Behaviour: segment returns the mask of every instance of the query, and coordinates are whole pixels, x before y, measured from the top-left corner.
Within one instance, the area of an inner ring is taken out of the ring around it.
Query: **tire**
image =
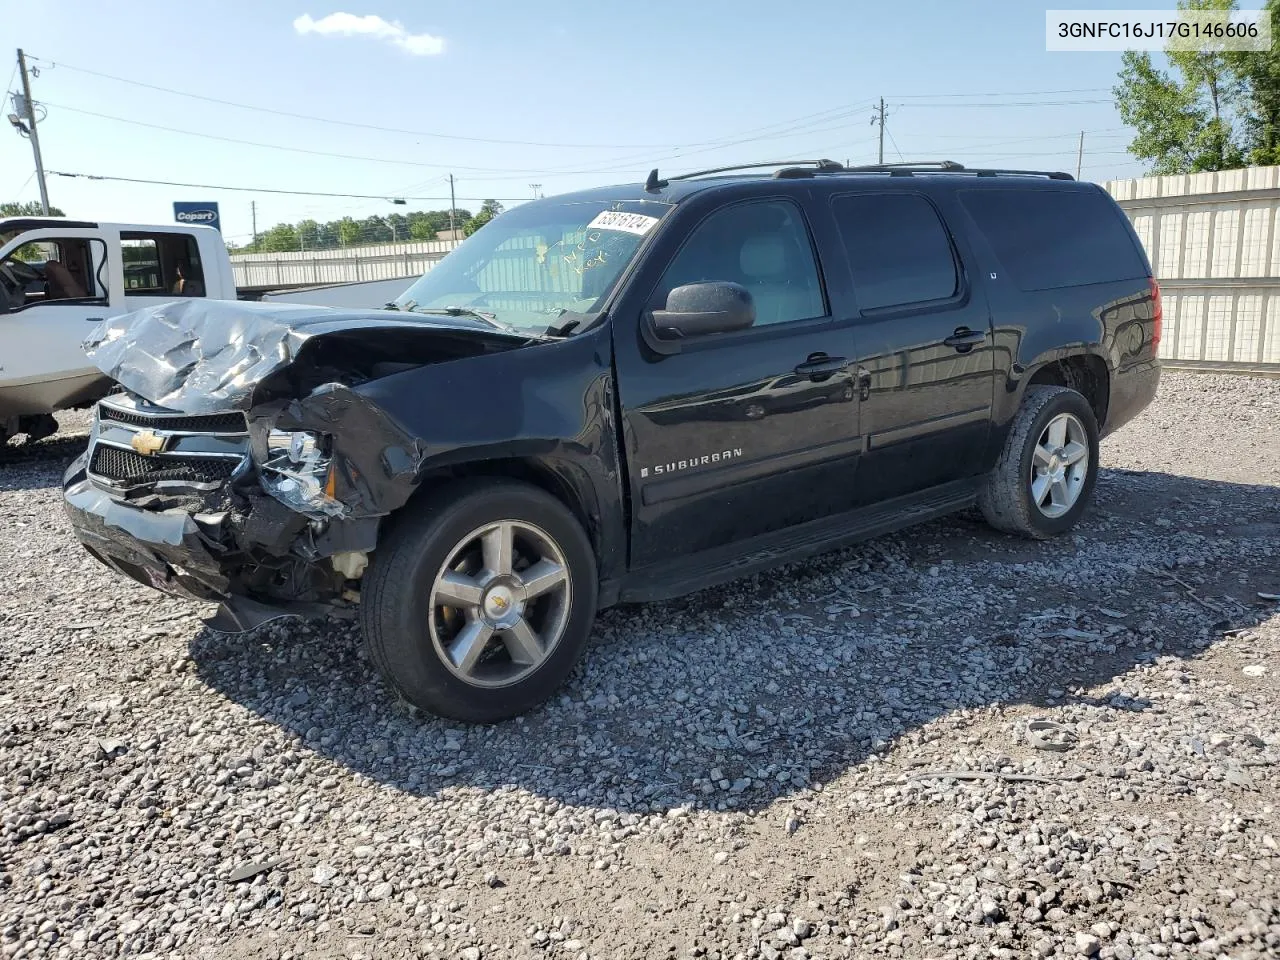
[[[1097,476],[1099,457],[1098,427],[1094,413],[1085,397],[1071,388],[1048,385],[1028,386],[997,463],[979,489],[978,504],[987,522],[997,530],[1033,539],[1047,539],[1071,530],[1091,500]],[[1067,445],[1058,445],[1049,436],[1049,428],[1062,423]],[[1055,450],[1061,446],[1066,456],[1037,456],[1037,448]],[[1069,461],[1083,446],[1087,459],[1081,471],[1079,460]],[[1043,484],[1041,473],[1047,473],[1050,482]]]
[[[417,708],[444,717],[468,722],[493,723],[514,717],[547,700],[563,683],[586,647],[595,617],[598,585],[597,566],[591,545],[580,524],[564,505],[537,487],[509,480],[472,481],[448,485],[398,517],[375,552],[362,589],[361,620],[371,656],[392,688]]]

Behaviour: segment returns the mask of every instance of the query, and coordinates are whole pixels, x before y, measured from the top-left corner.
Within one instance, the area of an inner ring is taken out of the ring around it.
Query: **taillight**
[[[1157,354],[1162,335],[1163,312],[1162,307],[1162,297],[1158,281],[1153,276],[1150,280],[1153,316],[1152,331],[1152,349],[1153,355]]]

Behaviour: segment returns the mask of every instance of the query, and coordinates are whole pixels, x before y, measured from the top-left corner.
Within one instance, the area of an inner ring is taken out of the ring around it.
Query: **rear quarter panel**
[[[982,231],[962,207],[955,212],[956,226],[966,234],[991,307],[996,376],[988,462],[997,459],[1029,382],[1046,365],[1074,356],[1098,357],[1107,369],[1109,381],[1106,409],[1100,429],[1106,435],[1141,411],[1154,394],[1159,369],[1153,346],[1154,302],[1148,277],[1040,290],[1022,290],[999,261]],[[1121,208],[1108,198],[1119,228],[1129,236],[1145,265],[1149,261]],[[1095,184],[1063,184],[1063,190],[1102,190]]]

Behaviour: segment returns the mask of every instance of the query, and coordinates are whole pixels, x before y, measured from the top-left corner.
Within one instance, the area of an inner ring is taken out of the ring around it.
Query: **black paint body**
[[[646,239],[595,323],[570,337],[449,358],[349,387],[366,415],[348,436],[331,420],[338,460],[347,448],[366,475],[381,463],[388,476],[366,484],[363,516],[299,536],[296,525],[281,523],[276,544],[153,517],[120,522],[119,510],[147,514],[147,508],[116,504],[111,518],[77,460],[65,480],[68,509],[78,533],[100,558],[128,558],[128,575],[173,586],[177,566],[188,574],[181,591],[210,600],[239,595],[279,604],[336,599],[341,581],[306,573],[338,549],[375,549],[381,525],[395,522],[397,510],[447,476],[496,474],[520,476],[553,491],[580,517],[596,549],[603,603],[673,595],[970,505],[978,482],[999,455],[1026,386],[1037,374],[1069,358],[1092,358],[1094,404],[1104,436],[1136,415],[1153,397],[1160,372],[1153,343],[1154,300],[1149,279],[1025,292],[1012,283],[957,198],[957,188],[1003,190],[1030,177],[909,176],[732,177],[673,183],[654,192],[637,185],[586,192],[583,199],[650,200],[675,205]],[[703,218],[728,204],[768,197],[789,199],[802,210],[821,271],[828,314],[820,318],[668,343],[657,342],[646,320],[655,286],[679,246]],[[962,276],[955,297],[928,306],[863,312],[832,209],[832,198],[866,191],[918,193],[933,205],[949,231]],[[293,564],[288,591],[248,574],[270,556]],[[324,429],[305,398],[298,398],[282,425]],[[1042,188],[1081,193],[1101,191],[1092,184],[1050,180]],[[1117,206],[1114,214],[1146,265],[1138,240]],[[382,446],[414,454],[390,465]],[[838,359],[811,373],[798,367]],[[945,342],[960,331],[969,339],[958,345]],[[252,496],[230,511],[254,509]]]

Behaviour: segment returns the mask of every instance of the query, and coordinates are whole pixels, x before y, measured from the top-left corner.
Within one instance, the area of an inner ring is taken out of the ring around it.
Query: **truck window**
[[[714,212],[698,224],[669,265],[651,300],[651,309],[660,309],[673,288],[695,282],[733,282],[743,285],[753,296],[759,326],[823,317],[827,312],[812,245],[800,208],[788,201],[771,200],[735,204]]]
[[[107,298],[106,246],[101,240],[89,238],[55,238],[34,241],[16,249],[0,265],[0,285],[10,312],[52,301],[105,302]]]
[[[954,253],[949,235],[932,204],[922,196],[909,194],[862,194],[835,197],[832,205],[853,276],[855,296],[861,310],[907,305],[949,298],[956,293],[958,277]]]
[[[125,294],[129,296],[204,296],[205,292],[203,273],[196,239],[188,234],[156,232],[122,232],[121,239]]]
[[[1030,291],[1147,277],[1146,267],[1120,213],[1109,198],[1095,191],[1026,189],[960,190],[960,201],[989,242],[998,261],[1021,290]]]

